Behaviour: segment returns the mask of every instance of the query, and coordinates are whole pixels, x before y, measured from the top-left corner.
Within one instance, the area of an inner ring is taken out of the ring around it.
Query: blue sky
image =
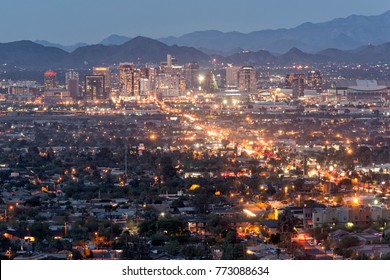
[[[323,1],[305,0],[170,0],[23,0],[0,0],[0,42],[7,42],[25,39],[32,40],[40,39],[63,44],[72,44],[77,42],[96,43],[113,33],[133,37],[139,35],[156,38],[172,35],[176,36],[195,31],[204,30],[211,30],[248,32],[257,30],[283,28],[291,28],[308,21],[316,23],[330,20],[339,17],[345,17],[352,14],[365,15],[378,15],[390,9],[390,0],[329,0]]]

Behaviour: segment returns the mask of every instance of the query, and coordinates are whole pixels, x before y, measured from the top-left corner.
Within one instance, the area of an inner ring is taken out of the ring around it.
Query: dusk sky
[[[390,10],[390,0],[384,0],[330,0],[324,1],[302,0],[275,0],[271,1],[253,0],[199,0],[195,1],[187,0],[147,0],[141,1],[119,0],[1,0],[0,32],[0,42],[7,42],[25,39],[32,40],[47,40],[51,42],[65,44],[72,44],[77,42],[96,43],[112,34],[125,35],[131,37],[139,35],[156,38],[172,35],[176,36],[195,31],[204,30],[234,31],[247,32],[266,29],[291,28],[308,21],[316,23],[330,20],[339,17],[346,17],[352,14],[365,15],[377,15]]]

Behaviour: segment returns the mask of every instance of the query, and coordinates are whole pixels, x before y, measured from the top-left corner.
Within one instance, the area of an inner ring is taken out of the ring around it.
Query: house
[[[331,239],[335,240],[336,241],[342,240],[341,239],[341,238],[350,234],[349,232],[339,229],[340,230],[337,230],[329,235]]]
[[[69,253],[65,251],[66,252],[50,253],[45,253],[30,255],[21,255],[14,258],[14,260],[67,260],[68,258]]]
[[[370,224],[371,220],[371,212],[370,207],[362,206],[358,206],[356,207],[350,207],[349,210],[349,220],[350,222],[358,224],[362,226],[367,226]]]
[[[115,250],[93,249],[95,250],[91,250],[92,259],[97,260],[115,260],[120,259],[120,253]]]
[[[196,233],[202,235],[206,235],[206,224],[207,220],[201,219],[192,219],[188,221],[188,229],[190,233]]]
[[[30,237],[28,233],[25,231],[20,231],[10,228],[8,228],[8,229],[1,232],[1,235],[8,239],[12,241],[13,240],[24,240],[33,238],[34,237]],[[35,241],[35,238],[34,239]]]
[[[353,247],[353,251],[354,250],[356,255],[361,255],[365,254],[366,255],[370,258],[374,258],[378,259],[382,257],[382,255],[390,253],[390,246],[387,244],[372,244],[368,245],[364,245],[356,247]]]
[[[313,214],[313,226],[314,228],[323,227],[323,226],[328,224],[329,223],[336,223],[337,221],[337,209],[335,208],[330,207],[326,208],[318,208],[314,209]]]
[[[267,231],[269,235],[278,233],[278,221],[276,220],[265,220],[261,222],[261,225],[262,229]]]
[[[358,236],[358,237],[364,239],[366,244],[380,243],[380,242],[382,238],[382,233],[378,231],[368,228],[369,229],[365,229],[363,232],[355,234]]]

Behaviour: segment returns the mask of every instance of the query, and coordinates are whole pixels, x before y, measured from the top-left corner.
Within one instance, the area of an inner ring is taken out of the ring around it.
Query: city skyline
[[[187,269],[185,274],[176,273],[161,261],[167,276],[247,276],[278,275],[267,260],[390,260],[390,4],[382,0],[364,1],[263,1],[247,0],[185,1],[171,0],[161,1],[41,0],[37,1],[5,0],[0,21],[1,40],[20,40],[0,45],[0,260],[145,260],[147,275],[166,276],[156,272],[157,260],[174,260],[180,272],[183,260],[214,260],[212,268]],[[122,276],[141,276],[133,261],[122,269]],[[61,269],[39,268],[39,275],[46,279],[44,274],[56,275]],[[364,278],[386,273],[371,267]],[[121,34],[129,37],[110,38],[99,44],[99,40],[112,34]],[[69,45],[78,41],[95,44],[90,46]],[[45,39],[62,45],[33,41],[27,40]],[[26,270],[38,273],[35,262]],[[187,32],[186,36],[160,38]],[[231,265],[224,260],[244,260]],[[305,273],[313,277],[313,268]]]
[[[118,0],[108,2],[100,1],[53,1],[41,0],[38,4],[23,0],[3,2],[3,11],[7,11],[0,20],[0,28],[2,35],[1,42],[7,42],[21,40],[47,40],[55,43],[66,44],[73,44],[79,42],[90,43],[97,43],[112,34],[118,34],[131,37],[140,35],[155,38],[170,36],[178,36],[195,31],[210,30],[218,30],[223,32],[236,31],[245,33],[267,29],[292,28],[306,22],[318,23],[342,17],[347,17],[353,14],[362,15],[378,15],[390,9],[390,3],[384,0],[370,1],[354,1],[352,6],[350,1],[340,3],[333,0],[313,5],[307,0],[292,2],[282,0],[269,3],[260,3],[259,1],[247,0],[244,5],[235,0],[207,2],[203,0],[186,5],[182,1],[172,0],[162,2],[158,1],[152,1],[136,3],[124,3]],[[15,21],[15,14],[19,15]]]

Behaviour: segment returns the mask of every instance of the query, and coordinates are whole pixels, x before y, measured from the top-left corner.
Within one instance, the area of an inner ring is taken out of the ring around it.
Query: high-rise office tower
[[[198,63],[194,62],[190,62],[192,63],[188,63],[185,68],[185,75],[186,85],[188,89],[191,89],[198,88],[199,84],[198,78],[199,76],[199,67]]]
[[[157,76],[156,93],[157,98],[162,99],[167,98],[176,97],[180,96],[180,75],[176,74],[161,73]]]
[[[119,67],[119,86],[120,94],[123,96],[133,96],[134,77],[134,73],[135,69],[133,64],[129,63],[121,63]]]
[[[238,74],[238,89],[246,92],[250,92],[253,93],[257,91],[257,74],[256,69],[252,66],[244,66],[239,69]]]
[[[148,72],[146,68],[140,69],[136,69],[133,64],[129,63],[121,63],[119,67],[119,77],[120,81],[119,84],[120,92],[121,96],[128,97],[140,97],[140,82],[141,78],[147,78]]]
[[[44,85],[46,90],[49,89],[55,88],[57,87],[57,83],[56,78],[57,73],[51,70],[49,70],[44,73]]]
[[[102,75],[86,75],[85,78],[85,88],[84,99],[87,101],[102,100],[106,100],[108,99],[108,95],[105,90],[105,77]]]
[[[306,84],[309,89],[317,90],[318,91],[322,89],[322,86],[323,82],[321,72],[318,70],[312,70],[311,72],[310,70],[307,76]]]
[[[177,65],[177,61],[175,57],[173,55],[169,54],[167,54],[167,60],[160,63],[160,67],[163,72],[165,69],[166,68],[172,68],[170,67],[175,66]]]
[[[157,78],[158,72],[156,67],[148,67],[148,78],[150,82],[150,85],[151,93],[153,93],[155,96],[157,84]]]
[[[93,75],[103,75],[105,78],[105,89],[107,94],[111,93],[110,92],[111,86],[111,75],[110,68],[108,67],[93,67]]]
[[[137,97],[141,96],[140,95],[140,80],[141,78],[140,71],[139,69],[135,69],[133,77],[133,85],[132,96]]]
[[[229,65],[226,68],[226,88],[233,88],[238,86],[238,72],[240,68],[241,67]]]
[[[140,68],[139,71],[140,77],[143,79],[149,79],[149,68],[143,67],[144,68]]]
[[[287,74],[286,77],[286,87],[292,89],[292,97],[293,99],[297,99],[304,96],[305,74],[295,74],[291,73],[293,74]]]
[[[215,81],[215,76],[212,71],[205,71],[207,72],[202,72],[202,73],[198,75],[199,89],[206,92],[211,93],[213,93],[217,91],[218,90],[218,86],[216,80]]]
[[[70,96],[74,99],[80,98],[79,97],[79,73],[73,70],[69,70],[65,75],[66,79],[66,88],[68,92],[69,90]]]
[[[167,66],[170,67],[176,65],[177,65],[177,61],[176,58],[172,55],[171,54],[167,54]]]
[[[152,90],[151,87],[151,83],[149,79],[141,78],[140,81],[140,96],[144,98],[146,97],[150,97],[151,96],[150,94]]]

